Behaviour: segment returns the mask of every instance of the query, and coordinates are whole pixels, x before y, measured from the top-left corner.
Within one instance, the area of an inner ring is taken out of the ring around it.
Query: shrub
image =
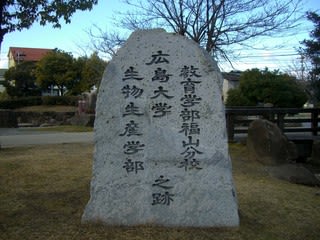
[[[10,98],[10,97],[7,92],[8,91],[3,91],[5,92],[0,92],[0,101],[9,100]]]
[[[247,97],[242,94],[239,88],[233,88],[235,89],[230,89],[228,92],[226,104],[226,106],[238,106],[236,107],[245,106],[255,106],[255,103],[250,102]]]
[[[78,97],[74,96],[48,96],[42,97],[38,96],[36,97],[27,97],[0,101],[0,109],[15,109],[29,106],[46,105],[58,105],[73,106],[77,106],[78,102]]]
[[[277,70],[272,72],[267,69],[263,70],[255,69],[249,70],[242,73],[240,77],[240,83],[238,88],[229,91],[226,103],[227,107],[236,106],[255,106],[262,104],[271,103],[275,107],[285,107],[289,108],[302,107],[307,100],[307,96],[302,86],[294,79],[289,75],[281,73]]]
[[[0,109],[14,109],[29,106],[40,105],[42,104],[42,100],[40,96],[36,97],[27,97],[15,99],[9,100],[0,101]]]
[[[42,97],[42,105],[61,105],[72,106],[76,106],[78,103],[78,99],[80,99],[76,96],[46,96]]]

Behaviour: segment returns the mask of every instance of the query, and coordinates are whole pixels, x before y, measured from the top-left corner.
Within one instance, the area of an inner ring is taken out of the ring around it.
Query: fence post
[[[318,109],[313,109],[311,115],[311,122],[312,134],[313,136],[317,136],[318,120]]]
[[[281,113],[278,113],[277,116],[277,124],[280,130],[284,133],[284,120],[285,114]]]
[[[233,142],[234,140],[234,114],[230,113],[226,113],[226,123],[228,139],[228,142]]]

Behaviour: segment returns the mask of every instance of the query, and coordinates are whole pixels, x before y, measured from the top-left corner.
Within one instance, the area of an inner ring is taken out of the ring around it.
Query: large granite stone
[[[237,202],[235,190],[233,183],[231,162],[228,153],[224,109],[221,97],[222,80],[218,67],[208,54],[199,48],[197,44],[179,35],[166,33],[163,29],[135,31],[108,65],[99,89],[96,112],[95,129],[95,151],[91,189],[91,197],[82,217],[83,222],[97,222],[109,225],[139,225],[143,224],[169,226],[216,227],[233,227],[239,225]]]
[[[277,125],[267,120],[263,119],[258,119],[251,122],[248,130],[247,143],[248,155],[249,159],[254,161],[258,161],[263,164],[268,165],[276,165],[285,164],[295,160],[298,158],[298,154],[297,149],[294,143],[288,140],[287,138],[281,131]]]

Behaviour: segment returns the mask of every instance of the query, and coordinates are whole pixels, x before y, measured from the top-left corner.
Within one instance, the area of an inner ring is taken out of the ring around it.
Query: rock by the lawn
[[[276,124],[264,119],[253,120],[248,129],[247,143],[247,147],[250,159],[260,162],[267,165],[274,165],[287,163],[291,161],[296,159],[298,156],[297,150],[295,144],[292,142],[288,141],[287,137],[283,134]]]
[[[218,67],[211,57],[194,42],[180,35],[167,33],[163,29],[135,31],[108,65],[99,89],[96,112],[95,129],[95,151],[91,192],[91,197],[82,218],[82,222],[97,222],[109,225],[124,225],[128,226],[146,224],[167,226],[194,227],[233,227],[239,225],[237,201],[231,173],[231,162],[229,158],[225,122],[225,114],[221,96],[222,80]]]
[[[288,181],[292,183],[305,185],[314,186],[320,186],[320,179],[317,179],[317,178],[312,172],[302,165],[300,164],[282,164],[284,165],[274,166],[269,166],[266,168],[269,174],[274,177],[279,179]]]
[[[95,115],[93,114],[84,114],[78,115],[80,114],[75,114],[73,117],[68,120],[69,122],[69,124],[76,126],[80,126],[93,127],[94,125]]]

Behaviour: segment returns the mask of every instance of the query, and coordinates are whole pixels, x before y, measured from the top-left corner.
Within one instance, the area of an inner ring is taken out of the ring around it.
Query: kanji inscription
[[[82,222],[95,222],[113,226],[156,225],[174,227],[233,227],[239,224],[237,201],[232,178],[231,163],[228,152],[224,107],[221,96],[222,78],[217,65],[209,55],[194,42],[181,35],[166,33],[163,29],[135,31],[117,52],[107,66],[99,88],[95,120],[94,142],[95,146],[90,198],[82,217]]]

